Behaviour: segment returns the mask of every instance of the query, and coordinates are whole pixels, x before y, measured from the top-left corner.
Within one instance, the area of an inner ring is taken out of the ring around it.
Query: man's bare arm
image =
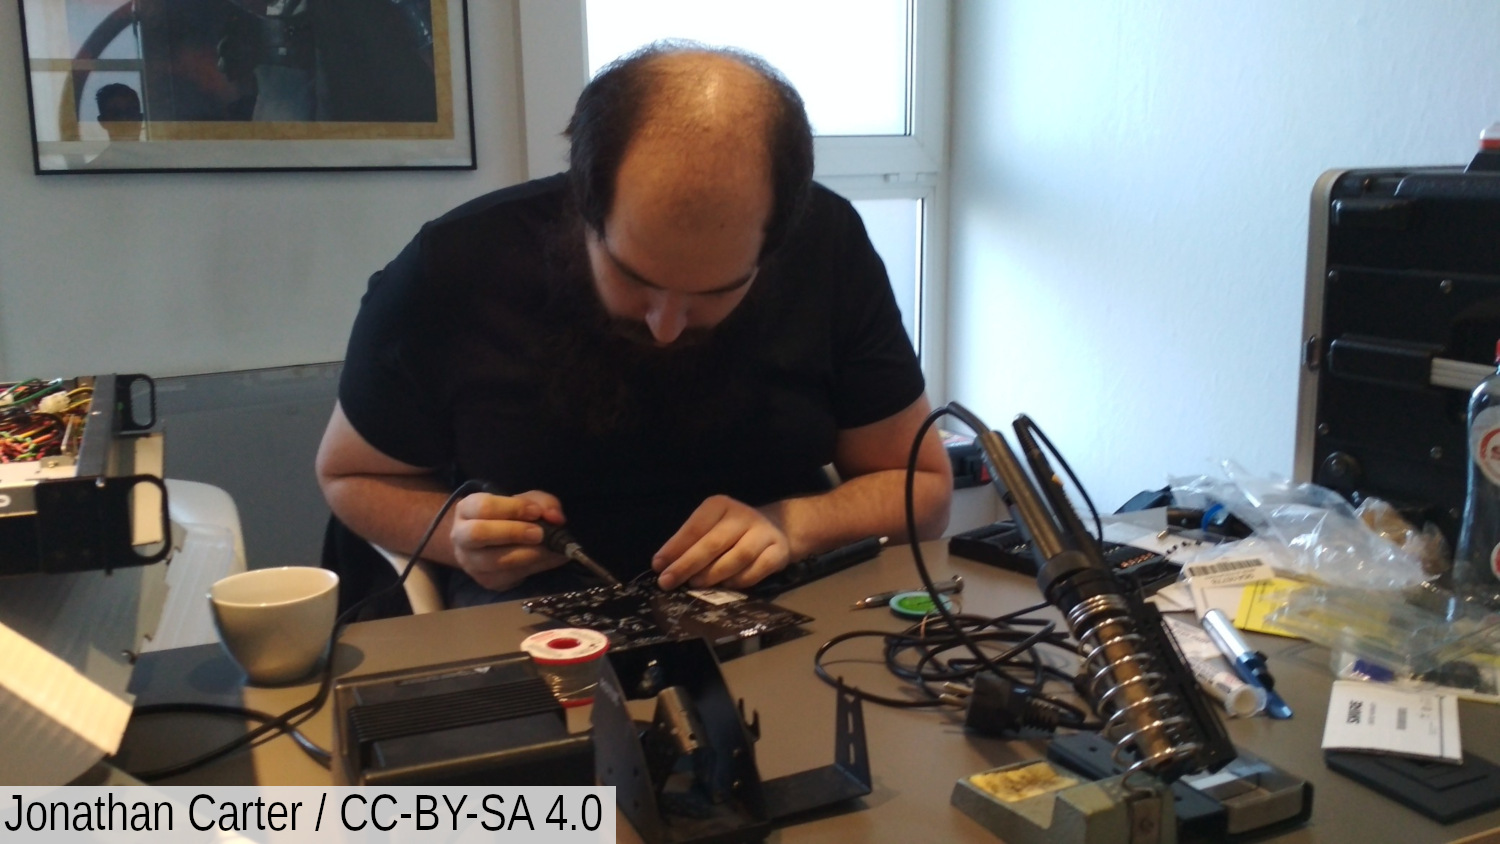
[[[340,405],[336,403],[316,457],[317,480],[334,514],[355,533],[395,553],[410,554],[449,493],[428,468],[403,463],[372,447],[347,419]],[[424,558],[453,565],[455,561],[449,535],[453,518],[450,513],[422,553]]]
[[[385,455],[363,438],[336,404],[316,459],[318,482],[334,514],[355,533],[390,551],[410,555],[450,493],[427,468],[410,465]],[[562,523],[561,507],[553,496],[535,491],[509,497],[479,493],[465,497],[448,513],[423,550],[422,558],[462,568],[487,588],[502,590],[512,587],[531,574],[562,564],[564,558],[538,547],[543,531],[534,523],[543,520]]]
[[[836,445],[835,465],[844,481],[826,494],[785,500],[767,508],[783,527],[792,545],[792,559],[799,559],[873,535],[890,536],[893,541],[908,541],[904,503],[906,468],[916,431],[932,409],[925,395],[904,410],[876,423],[840,432]],[[936,428],[927,430],[917,457],[913,500],[919,541],[939,537],[947,526],[952,494],[951,466]]]

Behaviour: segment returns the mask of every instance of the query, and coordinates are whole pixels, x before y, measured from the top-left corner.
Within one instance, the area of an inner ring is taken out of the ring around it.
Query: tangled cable
[[[870,703],[899,708],[972,707],[977,680],[985,675],[1002,675],[1007,686],[1022,699],[1036,702],[1029,708],[1049,712],[1053,723],[1024,723],[1016,726],[1061,727],[1096,730],[1099,725],[1089,720],[1087,713],[1067,701],[1045,693],[1044,688],[1049,681],[1072,683],[1075,677],[1043,659],[1038,648],[1051,645],[1070,655],[1077,652],[1070,636],[1052,620],[1034,615],[1049,606],[1045,602],[992,618],[959,613],[951,616],[962,628],[962,635],[952,629],[945,619],[932,615],[898,632],[864,630],[847,632],[829,639],[814,655],[814,671],[822,681],[837,688],[840,684],[823,665],[825,656],[838,645],[858,639],[880,639],[885,668],[915,691],[916,695],[903,698],[877,694],[843,684],[842,688]],[[972,654],[964,637],[975,646],[985,648],[989,666]]]

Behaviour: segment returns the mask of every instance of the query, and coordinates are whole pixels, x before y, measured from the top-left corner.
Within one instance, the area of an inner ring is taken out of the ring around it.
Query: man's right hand
[[[455,507],[450,537],[457,563],[480,585],[495,591],[504,591],[514,587],[531,575],[560,566],[567,561],[566,557],[541,546],[543,533],[540,521],[561,525],[565,521],[558,498],[542,491],[530,491],[511,496],[476,493],[461,499]]]

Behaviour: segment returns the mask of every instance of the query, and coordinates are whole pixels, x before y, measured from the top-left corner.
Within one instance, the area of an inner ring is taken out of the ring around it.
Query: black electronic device
[[[593,743],[587,734],[569,734],[564,711],[530,657],[523,653],[505,655],[339,679],[331,692],[335,706],[333,772],[337,784],[380,786],[411,785],[594,785]]]
[[[886,538],[872,536],[808,558],[792,562],[781,570],[770,575],[745,591],[752,597],[763,600],[770,600],[787,591],[829,576],[874,558],[880,554],[886,543]]]
[[[1325,750],[1324,754],[1327,767],[1441,823],[1454,823],[1500,807],[1500,767],[1485,759],[1465,753],[1461,766],[1445,762],[1417,760],[1396,756]]]
[[[1236,841],[1262,835],[1274,829],[1298,825],[1310,818],[1313,804],[1313,785],[1243,751],[1218,772],[1185,776],[1171,785],[1179,842],[1186,844]],[[1123,768],[1111,758],[1113,745],[1094,734],[1082,733],[1054,738],[1048,743],[1047,759],[1096,781],[1119,774]]]
[[[145,375],[100,375],[0,384],[0,575],[67,573],[144,565],[165,559],[170,550],[166,495],[162,474],[161,434],[156,429],[155,387]]]
[[[1012,521],[1002,521],[950,536],[948,548],[950,554],[1027,575],[1035,574],[1037,565],[1030,543]],[[1100,544],[1102,559],[1128,586],[1149,594],[1176,580],[1181,566],[1157,553],[1127,545],[1105,541]]]
[[[944,447],[950,462],[954,490],[976,487],[990,483],[991,479],[988,467],[984,463],[982,450],[973,437],[967,437],[946,431],[943,435]]]
[[[1494,351],[1500,336],[1500,173],[1487,166],[1482,152],[1468,168],[1458,167],[1331,170],[1317,180],[1311,198],[1294,477],[1336,490],[1356,503],[1370,496],[1390,501],[1413,523],[1434,522],[1454,544],[1466,494],[1467,437],[1466,402],[1477,382],[1494,371]]]
[[[710,642],[724,659],[800,634],[800,626],[814,619],[773,604],[723,590],[682,589],[669,591],[658,588],[654,576],[647,575],[621,587],[604,586],[528,599],[521,604],[525,611],[544,615],[568,626],[597,630],[609,637],[612,651],[700,637]]]

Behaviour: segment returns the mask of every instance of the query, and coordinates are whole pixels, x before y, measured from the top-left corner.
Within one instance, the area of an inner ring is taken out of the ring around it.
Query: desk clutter
[[[616,803],[649,842],[757,841],[793,818],[870,794],[872,782],[860,700],[840,690],[834,726],[832,764],[764,781],[752,749],[762,730],[759,715],[745,716],[743,700],[734,702],[707,640],[688,638],[604,654],[596,664],[599,672],[590,733],[570,733],[554,685],[529,654],[523,653],[340,679],[333,688],[335,739],[333,771],[336,783],[386,787],[400,785],[603,785],[616,787]]]

